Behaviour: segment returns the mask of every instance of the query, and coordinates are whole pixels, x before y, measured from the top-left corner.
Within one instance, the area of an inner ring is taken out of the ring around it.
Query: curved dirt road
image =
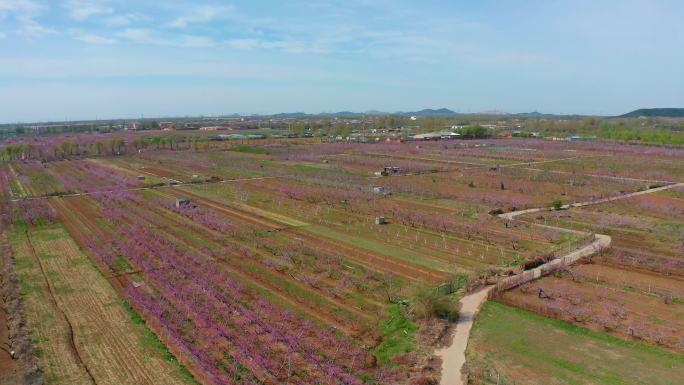
[[[684,187],[684,183],[676,183],[668,185],[621,195],[617,196],[570,204],[562,206],[562,209],[569,209],[575,207],[581,207],[611,202],[636,196],[648,194],[679,187]],[[520,215],[537,212],[554,210],[554,207],[545,207],[541,208],[535,208],[500,214],[499,217],[503,219],[511,220]],[[567,231],[566,229],[558,228],[559,230]]]
[[[594,234],[595,238],[591,243],[534,269],[526,271],[518,275],[504,279],[496,285],[492,285],[465,296],[460,300],[461,308],[452,341],[450,346],[436,351],[435,354],[442,359],[442,374],[440,385],[465,385],[462,368],[465,363],[465,353],[470,333],[475,317],[493,289],[499,285],[499,289],[507,290],[520,284],[520,275],[527,275],[530,281],[540,277],[546,273],[554,270],[561,265],[569,265],[584,257],[591,255],[609,246],[611,242],[611,236],[600,234]],[[562,206],[566,209],[610,202],[678,187],[684,187],[684,182],[622,195],[585,202],[576,203]],[[500,219],[511,220],[523,214],[554,210],[550,207],[543,207],[516,211],[499,215]],[[544,225],[537,225],[566,232],[581,233],[579,231]]]
[[[486,300],[490,291],[495,287],[492,285],[465,296],[460,300],[461,308],[459,312],[459,318],[456,325],[453,334],[451,345],[435,352],[436,355],[442,359],[442,374],[441,385],[463,385],[463,380],[461,371],[465,361],[465,352],[469,336],[475,317]]]

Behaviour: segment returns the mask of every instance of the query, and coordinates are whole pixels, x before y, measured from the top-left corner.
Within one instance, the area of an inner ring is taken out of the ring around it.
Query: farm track
[[[177,197],[189,197],[207,207],[209,207],[229,216],[236,218],[242,221],[264,227],[270,230],[282,230],[288,226],[276,221],[258,216],[253,213],[246,212],[243,210],[221,203],[198,194],[186,190],[175,192],[172,194]]]
[[[91,192],[83,192],[53,195],[26,196],[24,197],[11,199],[8,201],[15,202],[26,200],[39,200],[48,199],[56,197],[61,197],[65,198],[81,196],[88,196],[100,194],[122,192],[130,191],[129,192],[149,190],[175,188],[182,186],[190,186],[223,183],[230,183],[246,181],[261,180],[267,179],[280,178],[279,176],[275,176],[271,177],[264,177],[244,178],[228,179],[215,182],[202,182],[184,183],[186,182],[166,184],[157,186],[126,187],[122,188],[115,188]]]
[[[431,259],[440,261],[451,264],[455,262],[461,262],[466,267],[478,267],[483,266],[481,262],[471,258],[450,255],[450,251],[437,246],[415,243],[418,248],[413,248],[402,246],[398,246],[407,252],[427,255]],[[477,247],[484,248],[488,246],[493,246],[478,238],[469,240],[455,236],[453,233],[445,236],[447,239],[469,243]],[[358,223],[362,223],[366,222],[370,219],[368,214],[360,214],[355,212],[345,211],[339,211],[340,215],[356,218]],[[433,237],[440,238],[440,235],[431,230],[413,228],[409,231],[415,231]],[[383,240],[373,237],[363,237],[369,240],[383,242]],[[353,231],[343,231],[351,236],[355,236]],[[410,239],[404,237],[403,242],[412,243]],[[505,251],[510,251],[507,247]],[[455,257],[459,261],[454,261]]]
[[[658,187],[636,192],[605,198],[590,201],[568,204],[562,206],[562,209],[568,209],[572,208],[583,207],[605,203],[613,202],[619,200],[666,190],[680,187],[684,187],[684,183],[676,183],[665,186]],[[544,207],[542,208],[535,208],[529,209],[506,213],[499,215],[500,218],[508,220],[512,220],[521,215],[553,210],[553,207]],[[557,228],[567,232],[567,229]]]
[[[433,260],[448,264],[453,264],[457,262],[465,268],[478,268],[493,260],[499,259],[499,252],[503,250],[513,258],[512,256],[520,252],[511,247],[508,242],[497,244],[489,240],[494,239],[498,237],[485,237],[475,234],[469,239],[451,234],[446,237],[450,241],[464,242],[470,245],[474,248],[473,255],[487,254],[489,259],[485,261],[476,256],[466,257],[459,257],[455,260],[451,249],[446,249],[430,244],[421,244],[413,243],[412,239],[405,238],[404,242],[417,245],[418,249],[411,247],[399,246],[405,251],[411,253],[422,253]],[[488,235],[501,235],[509,239],[515,230],[505,230],[490,226],[487,230]],[[339,211],[341,217],[352,218],[356,218],[360,222],[368,221],[369,216],[347,211]],[[253,211],[231,205],[230,208],[234,210],[243,210],[251,217],[260,216],[258,212]],[[538,240],[546,242],[541,236],[520,232],[515,232],[521,237],[534,237]],[[212,208],[222,205],[211,198],[204,195],[196,194],[192,195],[205,199],[212,200]],[[431,237],[441,237],[433,231],[418,230],[418,231]],[[384,241],[375,236],[364,237],[371,241]],[[420,203],[406,201],[406,203],[412,203],[419,207],[422,207]],[[351,236],[355,236],[354,231],[347,233]],[[270,225],[275,228],[279,225],[275,224]],[[301,225],[305,230],[306,224]],[[432,208],[441,208],[433,205]],[[497,251],[489,251],[490,248]],[[183,191],[188,191],[188,189],[183,189]],[[280,223],[280,225],[288,225],[286,224]],[[276,222],[279,220],[274,218]],[[183,196],[179,194],[176,196]]]
[[[515,163],[498,165],[498,169],[507,168],[538,172],[546,172],[555,174],[583,176],[593,178],[606,179],[625,182],[652,183],[677,183],[672,181],[648,179],[625,177],[597,174],[589,174],[576,172],[557,170],[551,170],[529,167],[520,167],[523,166],[531,166],[541,164],[595,157],[609,157],[613,155],[588,155],[536,161],[519,162]],[[472,167],[466,167],[460,170],[467,171],[497,167],[495,165],[449,160],[444,160],[418,157],[402,156],[378,153],[372,153],[375,155],[385,157],[409,160],[426,161],[439,163],[456,164],[464,164]],[[458,171],[458,169],[442,170],[420,173],[394,175],[397,176],[410,176],[427,174],[432,173],[445,173]],[[385,178],[381,177],[373,176],[372,179]]]
[[[485,263],[479,260],[475,257],[456,257],[459,261],[454,261],[454,256],[450,255],[451,251],[432,245],[423,245],[417,244],[419,249],[402,247],[406,252],[419,254],[423,252],[433,260],[449,264],[457,262],[464,267],[471,268],[475,268],[482,267]],[[218,210],[227,214],[235,213],[237,217],[252,221],[255,216],[263,218],[259,214],[215,201],[202,195],[191,193],[186,195],[192,195],[193,199],[199,199],[206,203],[207,206]],[[507,245],[498,245],[486,241],[484,237],[474,236],[472,240],[451,235],[447,236],[448,240],[465,242],[475,247],[477,252],[487,250],[491,247],[495,251],[500,249],[510,254],[514,254],[518,252]],[[291,232],[294,226],[286,227],[288,224],[280,223],[274,220],[273,223],[266,223],[273,228],[285,232]],[[360,222],[368,219],[368,216],[363,215],[351,212],[343,212],[344,215],[356,218]],[[405,266],[414,266],[427,272],[441,272],[441,270],[433,270],[409,263]],[[493,228],[488,229],[489,233],[511,235],[505,231]],[[440,237],[432,231],[416,230],[429,236]],[[307,231],[307,225],[297,226],[304,231]],[[369,241],[376,241],[376,238],[370,236]],[[360,251],[361,249],[357,247],[353,247],[354,250]],[[340,242],[332,239],[327,239],[331,242]],[[373,268],[372,264],[364,266]],[[409,238],[405,242],[412,242]],[[183,194],[177,194],[178,198]],[[384,260],[382,264],[388,264]],[[351,237],[355,234],[349,234]]]
[[[461,311],[466,315],[458,321],[452,343],[449,347],[435,353],[443,358],[441,385],[464,385],[462,370],[465,359],[465,352],[471,327],[474,319],[491,292],[498,285],[492,285],[474,293],[469,294],[463,297],[460,302],[462,306]],[[579,259],[593,254],[610,246],[612,238],[606,235],[595,234],[596,238],[591,244],[574,251],[560,258],[555,259],[533,270],[521,273],[531,275],[533,280],[561,265],[571,264]],[[575,203],[563,206],[566,210],[575,207],[582,207],[624,199],[636,196],[648,194],[673,188],[684,186],[684,182],[675,184],[593,201]],[[530,209],[501,214],[499,217],[506,220],[512,220],[521,215],[552,210],[551,207]],[[570,230],[558,227],[544,226],[563,231],[578,232],[575,230]],[[504,290],[514,287],[505,285]],[[515,280],[515,278],[507,278],[510,282]],[[516,286],[523,282],[516,282]]]
[[[499,168],[514,167],[526,165],[542,164],[562,161],[573,160],[583,158],[594,157],[597,155],[582,156],[578,156],[554,159],[548,159],[536,161],[527,161],[500,165],[469,162],[445,159],[437,159],[421,157],[406,156],[380,153],[368,153],[371,155],[408,160],[423,161],[436,163],[455,164],[463,164],[471,167],[464,168],[463,170],[473,170],[483,168],[491,168],[495,167]],[[439,172],[452,172],[458,170],[440,170]]]
[[[461,165],[465,165],[479,167],[491,167],[493,166],[481,163],[477,163],[461,161],[445,159],[437,159],[421,157],[417,157],[401,155],[380,153],[371,152],[364,155],[369,155],[387,158],[391,158],[414,161],[422,161],[434,163],[452,164]],[[450,170],[441,170],[437,172],[449,172],[458,171],[455,169]]]
[[[424,269],[408,263],[402,262],[390,257],[381,256],[347,244],[327,238],[323,238],[309,233],[303,228],[293,228],[284,230],[286,233],[294,235],[300,239],[308,241],[315,248],[321,248],[328,251],[336,253],[345,252],[344,256],[352,259],[356,262],[371,270],[379,270],[383,272],[400,276],[413,281],[424,280],[428,282],[436,283],[440,282],[446,277],[446,273]]]
[[[253,213],[246,212],[242,210],[204,197],[194,193],[188,193],[196,202],[215,209],[223,213],[251,223],[267,227],[272,230],[277,230],[283,233],[292,234],[308,241],[310,246],[317,248],[325,244],[323,249],[337,254],[342,250],[350,254],[344,254],[371,270],[380,270],[387,273],[400,275],[411,280],[424,279],[430,282],[438,282],[445,276],[437,272],[433,272],[405,262],[401,262],[389,257],[380,256],[373,253],[363,251],[359,248],[344,244],[327,238],[325,239],[311,234],[306,231],[306,227],[291,227],[272,220],[259,217]]]

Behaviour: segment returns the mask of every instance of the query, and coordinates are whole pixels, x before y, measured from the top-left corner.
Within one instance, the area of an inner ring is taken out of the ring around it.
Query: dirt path
[[[455,328],[451,345],[436,352],[436,355],[442,358],[442,372],[441,385],[461,385],[465,384],[461,369],[465,363],[465,353],[471,328],[478,312],[492,290],[506,290],[539,277],[564,265],[569,265],[584,257],[591,255],[610,246],[611,242],[611,236],[594,233],[594,239],[591,243],[536,268],[505,279],[494,285],[488,286],[476,292],[466,295],[460,300],[461,308],[459,318]],[[684,187],[684,183],[676,183],[670,185],[598,200],[576,203],[563,206],[564,209],[600,204],[679,187]],[[516,211],[499,215],[501,219],[512,220],[518,216],[530,213],[553,210],[550,206]],[[577,231],[563,228],[543,225],[537,225],[562,231],[577,233]]]
[[[190,186],[214,183],[228,183],[259,180],[279,178],[274,176],[275,177],[259,177],[247,178],[227,179],[216,182],[186,183],[183,182],[170,184],[166,184],[158,186],[136,187],[120,188],[91,192],[86,192],[57,195],[61,197],[90,196],[90,195],[108,193],[128,191],[134,191],[151,190],[169,188],[176,188],[180,186],[192,185]],[[10,201],[15,202],[23,200],[29,200],[48,199],[55,196],[53,195],[38,195],[36,196],[29,196],[22,198],[9,199]]]
[[[606,203],[628,198],[652,193],[680,187],[684,187],[684,183],[676,183],[664,186],[645,190],[621,195],[617,196],[570,204],[562,206],[563,209],[569,209],[575,207],[582,207],[599,204]],[[518,216],[531,213],[554,210],[553,207],[545,207],[541,208],[535,208],[500,214],[499,217],[503,219],[512,220]],[[566,229],[556,228],[566,232]]]
[[[442,378],[440,384],[445,385],[460,385],[464,384],[461,373],[461,371],[466,359],[465,352],[471,329],[475,318],[480,309],[488,297],[489,293],[493,288],[493,286],[488,286],[476,292],[466,295],[460,300],[461,308],[459,312],[459,316],[452,339],[451,345],[445,348],[438,350],[435,354],[442,359]]]

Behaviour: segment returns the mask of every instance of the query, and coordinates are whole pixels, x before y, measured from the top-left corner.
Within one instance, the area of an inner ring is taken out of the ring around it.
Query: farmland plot
[[[112,269],[119,269],[121,264],[115,255],[125,256],[127,265],[140,272],[144,285],[137,289],[132,284],[124,288],[124,295],[141,311],[164,328],[207,374],[205,381],[212,383],[239,383],[239,378],[261,382],[284,381],[288,383],[315,383],[324,379],[329,383],[361,383],[353,373],[371,373],[367,366],[368,353],[355,343],[330,330],[311,322],[278,304],[283,300],[292,308],[304,310],[330,324],[336,318],[326,318],[327,311],[347,313],[358,321],[359,311],[347,307],[332,295],[323,291],[322,296],[302,291],[302,285],[290,283],[256,263],[266,256],[246,246],[223,241],[205,228],[184,236],[174,230],[168,213],[162,213],[138,197],[102,195],[97,202],[103,206],[109,229],[124,237],[114,236],[107,240],[108,250],[90,234],[81,234],[101,262]],[[230,222],[215,222],[216,218],[200,215],[193,218],[206,226],[234,227]],[[158,230],[147,229],[136,223],[159,223]],[[204,342],[208,335],[203,333],[215,333],[209,346]],[[81,221],[93,217],[77,213]],[[262,269],[264,274],[254,275],[253,269]],[[347,323],[342,323],[341,329],[348,332]],[[377,371],[380,380],[388,375]],[[275,318],[263,318],[265,314],[274,314]],[[107,232],[100,224],[99,230],[103,235]],[[178,314],[180,318],[169,318],[169,314]],[[136,211],[126,208],[136,204]],[[173,271],[162,266],[176,266]],[[202,343],[203,349],[198,350],[197,343]],[[79,210],[80,204],[69,209]],[[191,324],[200,326],[188,328]]]
[[[82,252],[64,229],[58,226],[32,228],[23,233],[15,233],[11,239],[24,298],[29,326],[33,333],[42,371],[47,382],[51,384],[186,384],[194,382],[181,372],[174,360],[158,343],[143,324],[135,322],[106,278],[102,276]]]
[[[60,221],[102,273],[111,280],[113,294],[126,300],[201,384],[409,384],[417,376],[438,377],[430,352],[448,330],[451,309],[439,310],[435,319],[420,318],[417,305],[425,293],[447,293],[441,299],[453,305],[470,277],[492,279],[539,255],[561,254],[586,242],[587,236],[497,218],[494,211],[547,206],[557,197],[566,203],[637,191],[652,183],[629,175],[657,177],[618,168],[610,156],[591,144],[504,140],[414,144],[312,144],[280,142],[251,145],[221,144],[204,148],[141,148],[137,154],[51,162],[0,165],[3,198],[79,193],[51,200],[56,214],[34,200],[14,201],[11,218],[17,228],[27,227],[46,264],[64,276],[67,268],[50,265],[56,258],[38,245],[42,237],[54,237],[59,227],[45,227],[45,218]],[[633,199],[637,204],[618,203],[521,217],[526,221],[611,234],[616,249],[564,275],[541,280],[555,300],[537,301],[530,284],[505,295],[501,301],[629,339],[638,338],[677,351],[681,329],[679,251],[667,247],[681,240],[681,191],[669,191]],[[656,170],[669,177],[677,176],[676,154],[654,150]],[[84,287],[59,275],[49,277],[62,296],[86,292]],[[96,376],[114,375],[87,363],[100,353],[85,351],[82,362]],[[124,340],[99,338],[100,343],[119,357]],[[645,155],[624,145],[613,148],[632,162]],[[78,362],[53,364],[78,377]],[[375,174],[388,165],[399,169],[386,178]],[[45,343],[47,351],[61,348],[54,338]],[[603,320],[612,317],[622,320],[615,328]],[[59,316],[49,322],[62,328]],[[65,298],[56,304],[74,305]],[[115,303],[111,298],[98,308]],[[386,224],[374,223],[381,216]]]
[[[467,352],[469,377],[473,384],[505,384],[510,383],[528,385],[546,384],[647,385],[677,385],[684,374],[684,355],[673,353],[639,342],[628,342],[600,332],[595,332],[563,322],[542,317],[527,311],[488,301],[476,320]]]
[[[580,209],[527,215],[526,219],[546,224],[608,234],[613,240],[611,250],[600,253],[583,264],[506,293],[500,299],[503,303],[524,308],[545,316],[553,317],[601,331],[605,331],[625,339],[643,341],[679,352],[684,352],[684,305],[684,259],[682,255],[682,238],[684,203],[680,189],[674,189]],[[545,292],[540,298],[537,288],[542,288]]]

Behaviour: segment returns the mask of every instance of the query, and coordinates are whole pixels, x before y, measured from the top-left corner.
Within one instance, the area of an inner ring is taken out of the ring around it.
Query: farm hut
[[[375,224],[378,225],[383,225],[387,223],[385,217],[380,216],[375,218]]]
[[[190,203],[190,199],[186,198],[177,198],[175,202],[175,206],[178,208],[182,207],[183,206],[188,206]]]
[[[147,178],[143,175],[138,175],[137,178],[139,180],[144,180]]]
[[[380,171],[380,175],[384,176],[388,176],[391,174],[396,174],[400,172],[401,171],[400,167],[392,166],[385,166],[381,172]]]
[[[384,194],[385,192],[385,188],[381,186],[377,186],[373,187],[373,193],[378,194]]]

